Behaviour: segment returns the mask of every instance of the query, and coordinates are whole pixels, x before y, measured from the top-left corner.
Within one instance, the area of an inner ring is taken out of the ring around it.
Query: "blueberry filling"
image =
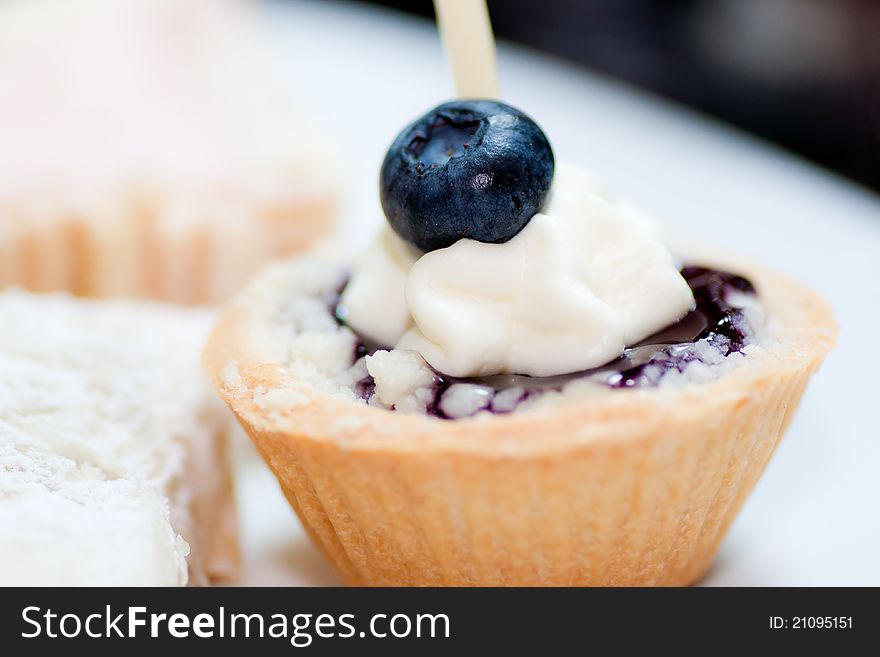
[[[583,379],[612,388],[639,388],[656,386],[667,373],[684,371],[693,362],[706,362],[707,348],[720,358],[741,352],[755,333],[744,310],[730,299],[735,294],[755,296],[755,289],[747,279],[734,274],[702,267],[688,266],[680,270],[695,297],[695,308],[679,321],[637,344],[627,348],[619,358],[598,368],[549,377],[534,377],[519,375],[497,375],[485,377],[457,378],[435,371],[432,397],[426,407],[426,414],[443,419],[456,419],[484,411],[500,414],[509,413],[526,400],[548,391],[561,391],[564,386],[573,381]],[[375,391],[375,381],[368,375],[356,384],[356,395],[367,402]],[[354,361],[383,347],[359,339],[355,351]],[[339,290],[333,296],[338,301]],[[335,316],[337,308],[330,306]]]
[[[375,381],[372,376],[368,375],[355,384],[355,393],[359,398],[365,402],[368,402],[375,392]]]

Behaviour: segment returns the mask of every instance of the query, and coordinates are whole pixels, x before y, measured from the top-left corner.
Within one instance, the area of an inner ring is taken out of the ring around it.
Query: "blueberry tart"
[[[229,0],[77,0],[0,3],[0,144],[0,286],[17,285],[36,291],[61,289],[88,296],[137,296],[191,304],[224,300],[265,260],[302,250],[329,231],[336,218],[336,186],[323,146],[300,116],[299,100],[291,93],[267,43],[269,35],[245,3]]]
[[[811,377],[835,342],[835,324],[826,305],[810,290],[770,269],[673,244],[652,219],[609,194],[587,171],[555,160],[549,141],[536,123],[521,111],[495,101],[458,101],[439,106],[408,126],[392,144],[381,169],[380,194],[388,222],[360,259],[348,263],[328,248],[266,268],[230,303],[209,341],[205,360],[219,391],[250,434],[306,528],[348,583],[366,585],[687,585],[706,572],[728,527],[769,460]]]

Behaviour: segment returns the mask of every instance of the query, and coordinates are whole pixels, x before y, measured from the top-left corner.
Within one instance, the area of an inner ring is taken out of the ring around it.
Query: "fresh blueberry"
[[[404,129],[391,145],[381,168],[380,189],[382,206],[389,223],[399,236],[424,251],[448,247],[463,237],[491,243],[506,242],[516,235],[545,204],[554,172],[554,157],[548,140],[538,125],[522,112],[506,104],[488,100],[451,101],[436,107]]]

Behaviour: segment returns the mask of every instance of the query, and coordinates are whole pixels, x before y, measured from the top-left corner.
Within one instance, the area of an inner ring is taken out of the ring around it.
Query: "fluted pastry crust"
[[[36,292],[67,290],[79,296],[100,297],[124,296],[191,304],[224,301],[244,279],[268,259],[302,251],[332,230],[337,212],[337,201],[329,192],[272,205],[258,202],[230,217],[229,212],[208,202],[201,210],[203,218],[189,221],[183,228],[162,214],[168,208],[161,197],[143,198],[138,195],[114,208],[112,217],[103,216],[100,208],[80,216],[66,216],[62,211],[18,222],[5,218],[6,226],[0,228],[0,287],[15,285]]]
[[[271,316],[281,291],[254,285],[226,310],[209,341],[204,359],[219,391],[249,433],[308,532],[349,584],[369,585],[687,585],[704,575],[735,515],[760,476],[793,415],[809,379],[834,344],[836,327],[827,304],[803,285],[759,266],[716,261],[708,262],[745,274],[756,286],[773,333],[760,348],[711,382],[618,391],[576,399],[566,398],[515,414],[450,421],[374,408],[336,394],[288,395],[293,375],[262,344],[263,323]],[[266,404],[267,395],[289,403]]]

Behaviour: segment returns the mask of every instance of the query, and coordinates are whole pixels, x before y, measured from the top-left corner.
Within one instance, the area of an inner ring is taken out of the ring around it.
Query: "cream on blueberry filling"
[[[732,273],[699,266],[685,266],[680,270],[695,298],[695,308],[678,321],[625,350],[619,357],[599,367],[554,376],[538,377],[504,374],[481,377],[454,377],[435,370],[417,352],[383,347],[359,337],[352,358],[352,388],[359,399],[374,406],[406,412],[423,413],[443,419],[458,419],[483,413],[506,414],[537,401],[545,394],[572,391],[571,386],[584,384],[611,389],[635,389],[710,379],[722,371],[723,366],[734,365],[758,339],[763,321],[762,314],[753,286],[747,279]],[[329,312],[337,313],[340,297],[336,294],[329,305]],[[587,395],[588,387],[579,390]]]
[[[537,124],[517,109],[495,101],[458,101],[438,106],[406,128],[392,144],[383,163],[380,181],[381,201],[388,223],[327,305],[343,332],[352,331],[357,345],[343,382],[360,401],[387,409],[454,419],[485,413],[508,413],[573,389],[598,390],[653,387],[675,379],[687,381],[712,376],[712,370],[741,357],[755,339],[762,322],[752,283],[734,274],[696,266],[679,267],[656,222],[608,195],[589,173],[570,165],[556,165],[549,143]]]

